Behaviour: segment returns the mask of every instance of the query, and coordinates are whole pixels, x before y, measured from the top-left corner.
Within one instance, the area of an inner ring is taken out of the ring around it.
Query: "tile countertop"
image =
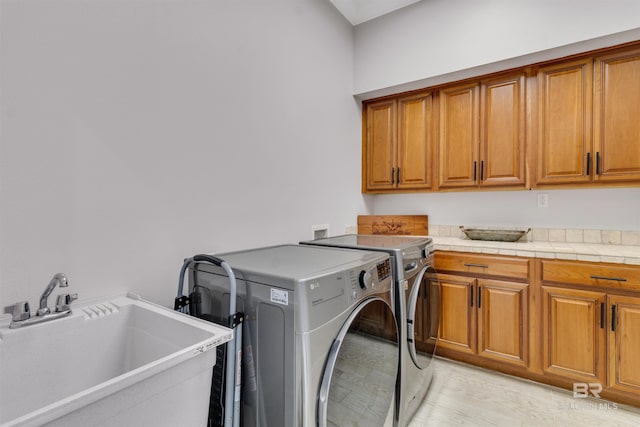
[[[436,250],[490,254],[496,254],[510,256],[518,256],[536,258],[540,258],[614,263],[636,265],[640,265],[640,246],[634,245],[625,245],[557,242],[538,241],[528,242],[502,242],[471,240],[455,237],[431,236],[434,242]]]

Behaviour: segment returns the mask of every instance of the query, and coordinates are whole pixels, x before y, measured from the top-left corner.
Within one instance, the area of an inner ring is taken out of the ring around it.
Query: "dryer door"
[[[407,312],[407,343],[413,364],[420,369],[425,369],[430,365],[436,348],[439,317],[439,283],[437,279],[436,270],[428,264],[416,275],[409,279],[409,286],[406,292]]]
[[[397,327],[392,309],[386,301],[377,297],[366,300],[359,305],[349,317],[334,340],[325,365],[318,400],[317,418],[319,427],[332,426],[391,426],[395,417],[396,388],[398,373],[400,346]]]

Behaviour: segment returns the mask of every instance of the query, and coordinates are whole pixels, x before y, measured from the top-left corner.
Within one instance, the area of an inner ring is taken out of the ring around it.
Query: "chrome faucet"
[[[43,316],[51,313],[51,311],[48,307],[48,298],[56,286],[57,285],[62,288],[68,286],[68,282],[66,276],[62,273],[56,273],[51,280],[40,298],[40,303],[39,308],[37,312],[37,316]]]
[[[40,298],[40,307],[32,318],[28,301],[23,301],[19,302],[13,306],[12,320],[9,326],[12,329],[39,323],[60,318],[71,314],[71,309],[70,304],[78,298],[78,294],[62,294],[57,297],[55,312],[52,313],[48,306],[47,300],[57,285],[62,288],[68,286],[68,281],[66,277],[63,273],[57,273],[51,280]],[[6,308],[11,310],[11,307]]]

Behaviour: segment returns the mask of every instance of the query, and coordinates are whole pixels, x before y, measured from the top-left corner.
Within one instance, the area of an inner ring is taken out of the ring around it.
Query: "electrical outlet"
[[[547,193],[542,193],[537,195],[537,204],[538,208],[548,208],[549,206],[549,198]]]
[[[345,227],[345,234],[357,234],[357,226],[351,225],[349,225]]]

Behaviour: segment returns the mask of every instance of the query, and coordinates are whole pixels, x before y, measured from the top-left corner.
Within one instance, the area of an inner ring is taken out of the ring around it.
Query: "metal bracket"
[[[189,305],[189,298],[186,296],[182,296],[180,297],[176,297],[174,301],[174,310],[177,311]]]
[[[240,312],[238,312],[231,316],[230,316],[228,320],[229,328],[233,329],[244,321],[244,313]]]

